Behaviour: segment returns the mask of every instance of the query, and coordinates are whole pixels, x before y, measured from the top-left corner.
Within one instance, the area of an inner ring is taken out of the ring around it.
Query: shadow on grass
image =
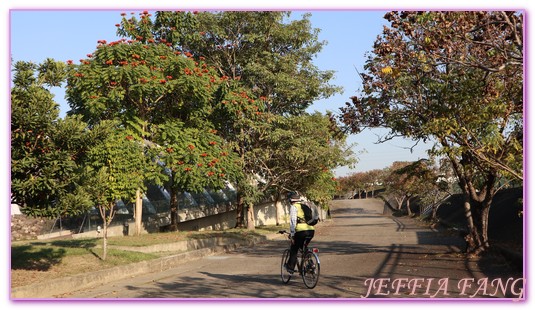
[[[48,248],[43,248],[36,250],[32,245],[28,245],[24,246],[20,246],[12,247],[11,252],[11,269],[20,269],[42,271],[48,271],[52,266],[60,263],[62,258],[66,255],[66,250],[59,248],[60,249]]]
[[[80,248],[89,249],[95,247],[98,241],[97,239],[81,239],[77,240],[56,240],[49,243],[53,246],[69,248]]]
[[[88,239],[86,240],[58,240],[50,242],[33,242],[23,245],[13,245],[11,248],[11,269],[14,270],[20,269],[24,270],[47,271],[53,266],[59,264],[64,257],[73,249],[78,252],[80,248],[87,251],[98,257],[98,255],[93,252],[93,247],[96,245],[97,239]]]

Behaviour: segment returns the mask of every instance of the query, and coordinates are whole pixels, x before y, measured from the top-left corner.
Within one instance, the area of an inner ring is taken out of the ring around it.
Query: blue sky
[[[139,10],[45,10],[13,9],[10,13],[10,48],[11,56],[14,61],[23,60],[39,63],[48,58],[64,61],[72,59],[76,62],[95,50],[98,40],[112,41],[117,39],[115,26],[121,19],[120,13],[125,12],[129,14]],[[335,70],[337,75],[331,83],[345,88],[343,93],[314,103],[308,110],[324,112],[328,110],[338,113],[339,109],[353,95],[357,93],[360,81],[355,67],[362,73],[366,52],[370,50],[375,39],[382,29],[384,11],[376,10],[314,10],[310,11],[293,11],[298,19],[304,12],[310,12],[313,27],[321,29],[318,39],[327,41],[327,45],[314,61],[321,70]],[[352,135],[347,140],[351,144],[357,144],[354,149],[356,153],[361,153],[357,166],[351,171],[346,167],[336,170],[338,176],[346,175],[354,171],[364,171],[384,168],[398,160],[416,160],[426,156],[424,147],[418,147],[413,154],[405,148],[413,144],[399,139],[380,145],[376,144],[378,130]],[[54,90],[63,116],[70,108],[64,98],[64,91],[58,88]]]

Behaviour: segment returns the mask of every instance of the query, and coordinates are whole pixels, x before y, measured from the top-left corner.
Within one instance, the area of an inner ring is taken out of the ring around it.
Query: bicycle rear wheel
[[[317,255],[311,251],[308,251],[303,258],[301,274],[304,282],[305,286],[311,289],[317,285],[319,279],[320,271],[320,263],[319,259]]]
[[[288,283],[291,278],[291,274],[287,271],[286,266],[287,263],[289,259],[290,253],[289,249],[286,249],[283,254],[281,264],[281,278],[284,284]]]

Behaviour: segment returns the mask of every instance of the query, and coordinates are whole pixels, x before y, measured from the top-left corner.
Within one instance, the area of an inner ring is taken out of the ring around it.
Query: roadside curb
[[[112,268],[55,279],[49,281],[13,288],[11,290],[11,300],[24,299],[46,299],[71,292],[75,290],[80,290],[104,283],[123,279],[148,273],[164,271],[175,267],[186,262],[197,259],[217,253],[230,251],[238,248],[242,246],[250,246],[276,238],[276,236],[269,235],[255,237],[251,240],[241,240],[224,245],[212,246],[173,255]],[[231,240],[236,241],[236,239]]]

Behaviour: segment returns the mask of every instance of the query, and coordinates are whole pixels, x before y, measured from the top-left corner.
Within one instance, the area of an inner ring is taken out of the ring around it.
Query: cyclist
[[[290,257],[287,264],[286,268],[289,273],[293,273],[296,265],[297,259],[298,250],[303,247],[303,245],[306,239],[313,239],[315,230],[313,226],[308,225],[304,220],[304,213],[300,206],[301,198],[296,192],[292,192],[288,194],[288,199],[291,205],[290,208],[290,236],[292,243],[290,250]]]

